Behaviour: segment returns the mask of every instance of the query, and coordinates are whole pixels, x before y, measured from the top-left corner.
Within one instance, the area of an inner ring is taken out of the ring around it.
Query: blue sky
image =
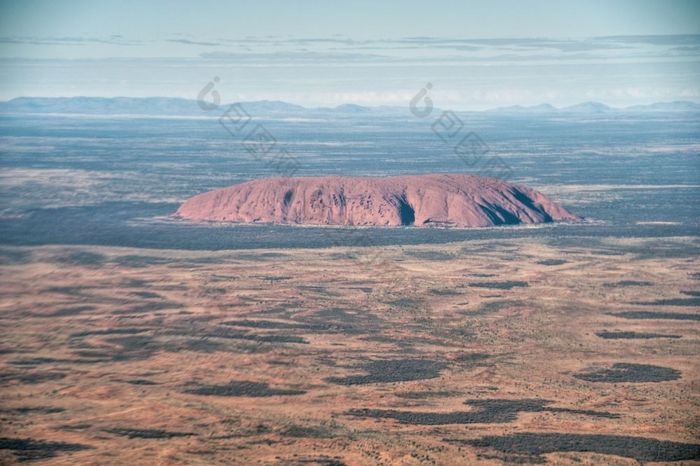
[[[617,106],[673,100],[700,101],[700,2],[675,0],[501,1],[478,2],[456,1],[217,1],[1,1],[0,9],[0,100],[24,95],[41,96],[173,96],[193,98],[214,75],[220,77],[219,90],[223,100],[283,100],[309,106],[355,103],[366,105],[402,105],[426,83],[431,81],[438,106],[465,109],[548,103],[563,106],[593,99]]]

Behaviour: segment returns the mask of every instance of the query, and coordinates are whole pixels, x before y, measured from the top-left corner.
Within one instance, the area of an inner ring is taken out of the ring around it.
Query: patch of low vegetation
[[[168,258],[154,256],[136,255],[124,255],[113,258],[112,262],[119,266],[135,268],[141,268],[155,265],[168,264],[173,262],[173,260]]]
[[[325,333],[351,335],[370,334],[378,333],[384,325],[382,320],[374,314],[366,310],[356,311],[351,311],[336,307],[332,308],[322,309],[316,312],[309,318],[305,318],[303,325],[303,330],[310,331],[317,333]]]
[[[669,312],[649,311],[624,311],[622,312],[608,313],[608,315],[629,319],[643,319],[641,320],[649,319],[672,320],[692,320],[696,321],[700,320],[700,314]]]
[[[115,435],[124,436],[133,439],[137,438],[144,439],[169,439],[179,437],[193,436],[197,434],[190,432],[178,432],[155,429],[142,429],[120,428],[112,428],[108,429],[103,429],[104,432],[110,433]]]
[[[394,300],[388,301],[386,303],[398,308],[405,309],[416,309],[424,305],[424,301],[418,298],[408,297],[403,297]]]
[[[134,385],[150,386],[151,385],[159,385],[159,383],[148,379],[130,379],[125,382]]]
[[[421,400],[431,398],[441,398],[452,397],[460,395],[460,392],[454,391],[446,391],[412,391],[398,392],[394,393],[395,396],[401,398],[417,400]]]
[[[105,339],[106,343],[119,346],[119,350],[108,349],[102,352],[102,356],[107,357],[111,356],[113,360],[132,360],[147,359],[160,350],[161,346],[155,337],[147,335],[129,335],[125,336],[112,337]]]
[[[60,308],[54,311],[47,314],[37,314],[39,313],[32,314],[36,317],[57,317],[72,316],[81,314],[86,312],[91,311],[96,309],[96,307],[91,305],[82,305],[80,306],[72,306]]]
[[[277,461],[273,466],[346,466],[346,464],[342,461],[340,457],[330,457],[325,455],[321,456],[307,456],[295,454],[292,458],[286,458],[276,457]]]
[[[113,328],[83,331],[70,334],[70,338],[81,338],[90,336],[109,335],[131,335],[141,333],[148,331],[153,329],[145,327],[115,327]]]
[[[542,463],[546,461],[543,455],[558,452],[586,452],[630,458],[643,462],[691,461],[700,457],[700,445],[658,440],[649,438],[626,436],[559,433],[515,433],[510,435],[498,436],[488,436],[473,440],[455,439],[446,439],[446,441],[478,447],[494,449],[506,454],[520,455],[524,463]]]
[[[306,394],[306,390],[271,388],[268,383],[247,381],[231,381],[227,383],[219,385],[197,385],[191,388],[184,389],[184,393],[197,395],[218,396],[241,397],[259,397],[282,396],[293,396]]]
[[[209,353],[228,350],[223,342],[212,339],[206,334],[198,338],[188,337],[182,338],[178,337],[164,338],[148,335],[127,335],[108,338],[103,341],[107,343],[118,346],[118,348],[99,348],[73,352],[76,356],[104,361],[120,361],[148,359],[158,352],[168,352],[177,353],[185,351],[190,351],[202,353]]]
[[[21,415],[32,414],[53,414],[60,413],[65,411],[65,409],[60,407],[40,406],[25,406],[21,407],[0,409],[0,412],[4,412],[17,414]]]
[[[301,337],[292,335],[269,334],[271,335],[247,335],[241,339],[251,340],[256,342],[277,343],[291,343],[308,344],[308,341]]]
[[[100,267],[107,261],[107,257],[102,254],[86,251],[72,251],[66,253],[57,255],[52,258],[54,263],[69,265],[88,267]]]
[[[343,385],[356,385],[378,383],[386,383],[430,379],[439,377],[441,371],[447,367],[446,363],[442,361],[419,359],[393,359],[391,360],[381,360],[371,361],[360,366],[360,368],[367,374],[342,377],[331,377],[324,380],[331,383]]]
[[[446,252],[440,251],[434,251],[408,250],[404,251],[404,255],[412,257],[423,260],[442,261],[446,261],[451,260],[455,258],[454,254]]]
[[[489,301],[482,304],[475,310],[471,311],[464,311],[460,313],[467,316],[481,316],[490,314],[511,307],[524,305],[521,301],[503,300],[498,300],[496,301]]]
[[[696,307],[700,306],[700,297],[692,297],[690,298],[671,298],[659,299],[651,301],[637,302],[633,304],[641,305],[648,305],[671,306],[679,306]]]
[[[66,373],[57,371],[33,371],[31,372],[5,372],[0,375],[0,383],[4,384],[12,381],[29,385],[38,384],[50,381],[60,380],[66,377]]]
[[[509,290],[518,287],[527,287],[530,285],[524,281],[503,281],[501,282],[477,282],[469,283],[468,286],[473,287],[491,289],[505,290]]]
[[[586,381],[593,382],[622,383],[663,382],[675,380],[681,378],[681,372],[675,369],[661,366],[643,364],[623,363],[615,363],[609,368],[591,369],[587,371],[574,375],[575,378]]]
[[[74,359],[39,357],[32,357],[28,358],[23,358],[11,360],[9,363],[16,366],[27,367],[44,365],[67,364],[87,364],[97,362],[101,362],[96,360]]]
[[[538,265],[553,266],[562,265],[567,263],[567,261],[562,259],[545,259],[537,262]]]
[[[58,453],[67,452],[74,452],[84,450],[91,448],[90,446],[74,443],[38,440],[23,438],[12,438],[2,437],[0,440],[0,449],[5,450],[11,450],[18,461],[31,461],[48,459],[55,457]]]
[[[298,285],[297,287],[298,291],[315,293],[316,294],[327,297],[337,297],[341,295],[338,292],[331,290],[327,287],[314,285]]]
[[[32,258],[32,255],[30,251],[15,249],[0,248],[0,265],[22,265],[30,263]]]
[[[483,364],[488,359],[492,358],[492,355],[487,353],[473,352],[475,353],[464,353],[460,354],[452,360],[462,365],[472,366],[479,366]]]
[[[125,309],[119,309],[112,312],[112,314],[117,315],[140,314],[163,310],[180,309],[184,307],[183,304],[171,301],[164,300],[160,301],[143,301],[132,305]]]
[[[604,331],[596,333],[597,336],[604,339],[652,339],[663,338],[678,339],[682,337],[678,335],[670,335],[655,333],[644,332],[624,331]]]
[[[141,279],[130,278],[128,279],[123,280],[122,285],[123,287],[132,288],[141,288],[148,287],[149,283],[148,281]]]
[[[178,353],[182,351],[190,351],[202,353],[212,353],[218,351],[222,351],[226,349],[226,345],[220,342],[205,338],[196,339],[185,339],[181,341],[171,342],[167,342],[163,346],[163,350],[171,352]]]
[[[46,292],[64,294],[64,295],[75,296],[83,295],[83,294],[92,287],[84,286],[52,286],[45,289]]]
[[[627,287],[640,286],[638,287],[647,286],[651,286],[654,284],[648,281],[626,280],[610,283],[605,284],[604,286],[610,288]]]
[[[335,434],[331,428],[324,426],[309,426],[291,425],[280,432],[281,435],[289,437],[302,438],[334,438]]]
[[[309,344],[303,337],[294,335],[276,334],[261,334],[249,333],[248,331],[222,327],[216,327],[212,328],[204,327],[192,327],[184,328],[185,327],[164,331],[162,335],[191,337],[202,338],[209,338],[250,341],[262,343],[292,343]]]
[[[273,252],[266,252],[262,253],[239,253],[233,258],[241,260],[249,260],[253,261],[260,260],[262,261],[274,259],[286,258],[287,256],[286,254]]]
[[[161,295],[157,293],[149,291],[135,291],[130,293],[130,295],[135,296],[140,298],[151,299],[162,299]]]
[[[274,275],[262,275],[262,276],[255,277],[258,278],[267,282],[272,285],[276,283],[277,282],[289,280],[293,277],[288,276]]]
[[[174,339],[162,340],[152,335],[136,335],[129,332],[124,332],[124,336],[117,336],[105,339],[104,342],[114,346],[110,347],[88,347],[84,350],[74,351],[74,355],[84,359],[75,360],[74,363],[106,362],[115,361],[132,361],[149,359],[158,352],[163,351],[171,352],[192,351],[209,353],[221,349],[221,344],[203,338],[197,339]],[[74,347],[81,346],[74,343]]]
[[[66,424],[60,426],[58,427],[62,430],[69,431],[83,431],[92,428],[92,424],[83,422],[82,423]]]
[[[455,290],[447,288],[444,288],[440,289],[432,289],[428,292],[433,295],[440,296],[457,296],[461,294],[461,293]]]
[[[182,266],[187,267],[193,265],[216,264],[220,264],[225,263],[227,259],[224,257],[219,257],[213,256],[211,257],[198,257],[182,259],[178,261]]]
[[[242,320],[234,320],[226,321],[222,323],[224,325],[253,328],[264,329],[303,329],[308,326],[302,324],[279,321],[263,320],[252,320],[244,319]]]
[[[54,364],[58,363],[65,362],[65,360],[53,358],[45,357],[30,357],[26,358],[13,359],[9,363],[16,366],[36,366],[46,364]]]
[[[482,423],[486,424],[497,423],[509,423],[515,421],[520,412],[541,412],[564,413],[606,418],[619,418],[618,414],[597,411],[550,407],[551,401],[546,400],[534,399],[502,400],[484,399],[480,400],[468,400],[464,403],[475,409],[471,411],[445,412],[422,412],[372,409],[361,409],[351,410],[347,413],[355,416],[379,418],[390,418],[406,424],[427,425],[466,424]]]

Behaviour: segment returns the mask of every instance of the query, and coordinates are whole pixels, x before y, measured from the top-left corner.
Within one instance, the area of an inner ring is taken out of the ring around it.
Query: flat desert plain
[[[56,246],[2,248],[0,464],[30,461],[42,464],[145,464],[384,465],[541,463],[562,464],[698,464],[700,373],[698,363],[700,280],[697,258],[684,253],[695,238],[637,239],[602,239],[593,244],[527,238],[464,242],[425,246],[227,251],[211,252]]]

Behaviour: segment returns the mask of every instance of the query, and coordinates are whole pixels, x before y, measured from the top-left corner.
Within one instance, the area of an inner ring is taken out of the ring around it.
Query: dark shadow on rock
[[[415,224],[415,212],[413,207],[409,204],[405,198],[402,197],[397,200],[399,209],[400,220],[402,226],[409,226]]]

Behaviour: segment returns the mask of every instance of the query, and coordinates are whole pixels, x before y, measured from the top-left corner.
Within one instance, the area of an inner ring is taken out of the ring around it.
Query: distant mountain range
[[[4,102],[0,102],[0,113],[8,114],[17,113],[46,113],[69,114],[115,115],[208,116],[219,116],[229,105],[223,104],[217,108],[209,110],[202,109],[197,101],[180,98],[152,97],[144,98],[118,97],[111,98],[93,97],[20,97]],[[630,113],[674,113],[687,112],[700,113],[700,104],[687,101],[676,101],[633,106],[624,108],[614,108],[598,102],[587,102],[567,107],[558,108],[546,103],[534,106],[514,106],[497,108],[483,111],[492,114],[515,115],[581,114]],[[393,114],[406,114],[409,108],[387,106],[369,107],[352,104],[346,104],[333,107],[308,108],[280,101],[241,102],[246,111],[252,116],[287,115],[305,115],[309,114],[324,115]]]
[[[586,102],[571,106],[558,108],[548,104],[542,104],[534,106],[516,106],[504,107],[488,110],[486,112],[494,113],[513,114],[519,113],[528,114],[545,114],[549,113],[570,114],[596,114],[617,112],[632,113],[644,113],[653,112],[666,113],[689,112],[700,112],[700,104],[687,101],[676,101],[672,102],[662,102],[645,105],[639,105],[621,108],[613,107],[597,102]]]
[[[6,102],[0,102],[0,113],[47,113],[96,114],[159,115],[196,115],[205,116],[209,114],[215,114],[216,110],[205,110],[200,107],[197,101],[180,98],[152,97],[144,98],[117,97],[113,98],[89,97],[46,98],[42,97],[19,97]],[[297,113],[306,111],[304,107],[283,102],[267,101],[245,103],[246,111],[256,111],[267,114],[272,113]],[[217,112],[221,113],[226,106],[222,104]]]

